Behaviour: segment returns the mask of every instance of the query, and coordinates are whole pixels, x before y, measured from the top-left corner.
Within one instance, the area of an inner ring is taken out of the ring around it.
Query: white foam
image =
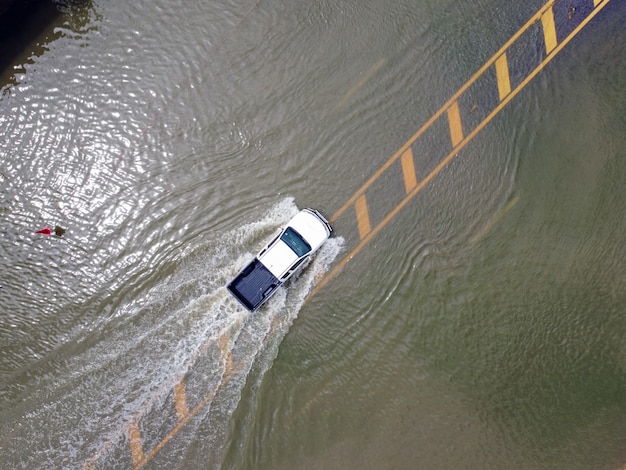
[[[254,314],[250,314],[233,299],[225,288],[226,283],[246,264],[279,227],[283,226],[298,210],[292,198],[284,198],[259,220],[245,224],[227,233],[210,237],[203,246],[186,255],[174,273],[140,299],[124,307],[124,314],[128,319],[106,334],[101,344],[86,352],[76,377],[82,377],[72,399],[83,400],[86,394],[94,401],[80,410],[89,429],[105,430],[105,435],[90,436],[79,453],[87,460],[105,446],[110,453],[127,423],[132,420],[141,420],[141,416],[151,410],[152,403],[161,403],[175,384],[188,374],[199,374],[206,379],[207,397],[219,389],[220,393],[209,402],[203,413],[219,410],[220,419],[211,421],[210,438],[216,452],[222,447],[230,418],[237,406],[251,368],[255,365],[257,381],[268,370],[277,354],[279,344],[303,306],[317,279],[325,273],[343,246],[343,238],[333,238],[326,242],[310,264],[298,277],[279,289],[269,302]],[[114,410],[105,416],[100,413],[102,409]],[[189,425],[186,433],[194,433],[193,425]],[[84,376],[89,376],[89,385],[85,386]]]

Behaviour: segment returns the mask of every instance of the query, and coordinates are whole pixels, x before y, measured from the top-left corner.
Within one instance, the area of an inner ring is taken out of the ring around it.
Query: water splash
[[[27,404],[12,413],[0,438],[0,458],[5,462],[62,467],[93,463],[120,464],[120,455],[128,455],[134,439],[141,444],[141,457],[134,465],[142,465],[155,457],[168,459],[171,451],[158,455],[164,439],[175,441],[174,453],[186,451],[190,439],[207,438],[214,442],[212,460],[219,459],[231,416],[236,408],[252,367],[265,371],[270,367],[282,339],[303,305],[317,278],[326,271],[342,247],[343,239],[335,238],[326,243],[306,270],[275,295],[262,309],[251,316],[230,296],[224,286],[267,240],[275,230],[288,221],[298,210],[292,198],[285,198],[268,211],[262,219],[248,223],[227,233],[208,238],[204,245],[184,255],[175,272],[168,278],[120,309],[118,313],[96,328],[97,342],[68,361],[61,373],[50,379],[46,392],[30,397]],[[182,406],[174,400],[176,389],[185,400]],[[215,416],[208,427],[203,421],[206,416]],[[175,440],[179,432],[187,438]]]

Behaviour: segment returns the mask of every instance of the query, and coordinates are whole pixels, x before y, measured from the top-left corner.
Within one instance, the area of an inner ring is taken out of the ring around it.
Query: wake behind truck
[[[249,311],[255,311],[270,298],[272,294],[296,272],[308,264],[313,255],[331,235],[332,229],[327,220],[316,210],[307,208],[302,210],[291,219],[259,253],[227,286],[228,291]]]

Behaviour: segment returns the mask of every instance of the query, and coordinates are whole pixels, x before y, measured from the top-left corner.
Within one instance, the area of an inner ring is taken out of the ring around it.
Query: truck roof
[[[277,240],[259,259],[272,274],[277,278],[281,278],[289,266],[299,258],[294,251],[284,242],[281,240]]]

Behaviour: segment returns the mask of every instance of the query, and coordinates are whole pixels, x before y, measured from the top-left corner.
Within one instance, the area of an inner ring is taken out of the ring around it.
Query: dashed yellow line
[[[459,108],[458,103],[456,101],[448,108],[447,113],[449,122],[450,134],[453,147],[456,147],[463,139],[463,133]]]
[[[363,194],[355,201],[355,207],[356,215],[358,226],[359,235],[361,239],[365,238],[371,231],[371,226],[367,204],[365,195]]]
[[[329,220],[332,223],[338,219],[344,212],[354,204],[357,198],[367,190],[409,147],[451,106],[476,80],[482,76],[484,72],[492,67],[497,59],[525,32],[539,20],[548,8],[552,8],[553,1],[551,0],[529,19],[526,24],[511,37],[492,57],[431,117],[407,142],[377,171],[357,190]],[[590,16],[594,16],[600,9],[596,9]],[[610,0],[602,0],[605,6]],[[574,31],[578,32],[579,28]]]
[[[506,52],[496,59],[495,64],[496,73],[497,79],[497,84],[500,102],[510,93],[511,89],[509,70]]]
[[[410,147],[401,155],[401,163],[406,193],[410,193],[414,189],[417,184],[417,177],[414,164],[413,152]]]
[[[544,38],[546,50],[546,54],[550,54],[557,46],[557,38],[553,12],[552,8],[550,7],[543,13],[541,17],[541,21],[543,29]]]
[[[183,421],[188,414],[189,410],[186,396],[185,385],[183,379],[175,385],[173,390],[175,402],[175,407],[177,415],[179,421]]]
[[[132,459],[135,466],[139,465],[144,459],[143,444],[142,445],[141,433],[136,420],[131,423],[129,430],[130,451]]]

